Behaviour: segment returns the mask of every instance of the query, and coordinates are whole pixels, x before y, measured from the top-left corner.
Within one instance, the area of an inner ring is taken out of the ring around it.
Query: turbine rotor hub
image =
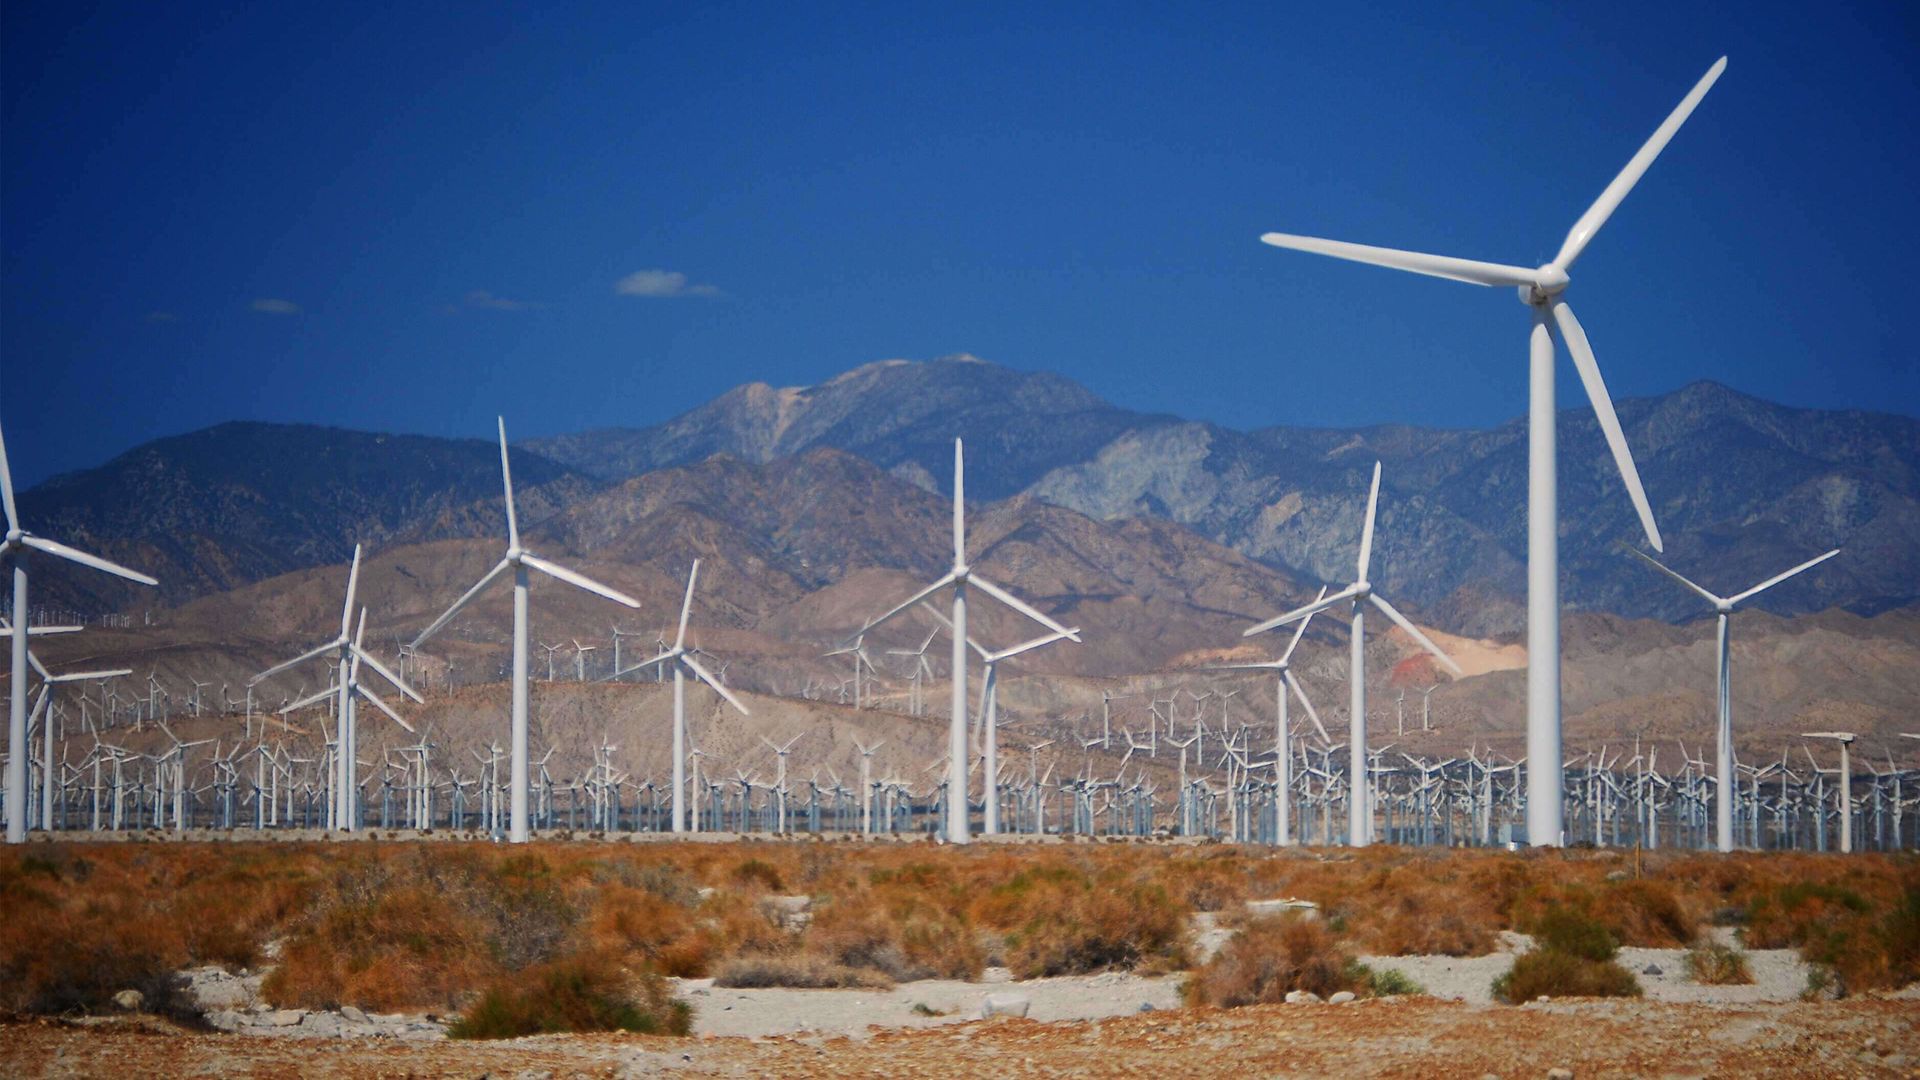
[[[1529,306],[1544,306],[1549,304],[1565,290],[1571,281],[1564,268],[1550,262],[1538,268],[1536,281],[1532,284],[1519,286],[1518,293],[1521,301]]]

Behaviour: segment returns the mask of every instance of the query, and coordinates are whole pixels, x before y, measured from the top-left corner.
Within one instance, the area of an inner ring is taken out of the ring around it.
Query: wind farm
[[[1920,965],[1920,418],[1892,375],[1858,377],[1789,343],[1859,348],[1858,326],[1827,343],[1793,304],[1757,302],[1767,263],[1714,199],[1767,186],[1737,148],[1779,85],[1751,86],[1704,33],[1687,56],[1595,67],[1557,104],[1489,105],[1498,77],[1457,71],[1420,109],[1474,120],[1440,157],[1404,95],[1273,113],[1286,139],[1234,164],[1251,114],[1161,133],[1219,167],[1206,198],[1143,196],[1119,230],[1052,194],[1029,214],[999,191],[902,208],[896,151],[708,177],[695,196],[661,175],[641,217],[662,259],[731,270],[625,269],[589,290],[528,271],[540,292],[466,287],[428,305],[360,276],[381,240],[311,269],[309,301],[263,293],[234,330],[200,331],[167,300],[142,332],[189,335],[209,366],[112,360],[27,320],[44,364],[10,344],[0,474],[9,663],[0,863],[0,1060],[7,1072],[504,1071],[806,1075],[1290,1071],[1308,1075],[1667,1071],[1900,1073],[1920,1058],[1911,1011]],[[1563,180],[1622,166],[1539,265],[1497,263],[1269,230],[1286,227],[1507,241],[1557,214]],[[441,250],[517,235],[528,268],[554,260],[545,234],[413,202],[390,242]],[[919,243],[938,289],[895,312],[907,264],[848,261],[770,305],[796,248],[832,259]],[[116,398],[167,371],[231,414],[150,417]],[[1525,348],[1488,312],[1415,278],[1515,289],[1531,320]],[[1749,393],[1698,343],[1718,325],[1772,366]],[[1567,299],[1575,265],[1600,306],[1610,383]],[[318,393],[306,372],[323,340],[338,384],[378,381],[384,404]],[[792,201],[790,247],[762,247],[764,182]],[[871,359],[878,349],[972,337],[995,354]],[[1048,291],[1073,278],[1074,304],[1007,307],[1006,280]],[[844,189],[857,158],[874,186],[837,212],[795,195]],[[1741,309],[1684,306],[1640,280],[1659,273]],[[617,169],[600,156],[564,181],[582,208]],[[628,233],[547,207],[525,212],[565,234]],[[1832,371],[1849,392],[1804,401],[1783,390]],[[1644,1040],[1576,1038],[1568,1008]],[[1055,132],[1023,155],[1109,154]],[[993,162],[1008,132],[988,124],[962,141]],[[1033,264],[1028,235],[1050,235],[1072,255]],[[460,360],[403,359],[427,334]],[[1084,346],[1063,346],[1047,323],[1084,324]],[[733,120],[778,125],[766,97]],[[243,407],[229,366],[256,363]],[[10,36],[53,47],[12,12]],[[1581,391],[1555,384],[1563,348]]]

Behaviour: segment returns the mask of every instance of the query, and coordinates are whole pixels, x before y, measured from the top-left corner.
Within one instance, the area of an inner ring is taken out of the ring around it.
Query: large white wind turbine
[[[417,703],[423,700],[417,692],[360,647],[352,623],[362,549],[356,544],[350,565],[338,636],[254,676],[248,681],[249,688],[308,661],[331,654],[337,668],[335,683],[281,709],[281,716],[323,700],[330,694],[338,695],[335,715],[338,719],[340,750],[336,763],[335,820],[342,831],[354,831],[358,826],[354,797],[357,787],[357,726],[353,721],[352,689],[357,682],[356,663],[364,660],[383,678]],[[408,726],[382,701],[364,688],[361,692],[404,726]]]
[[[1726,57],[1717,60],[1571,229],[1552,261],[1533,269],[1280,233],[1266,233],[1261,239],[1271,245],[1484,286],[1511,286],[1533,313],[1530,346],[1528,557],[1528,759],[1533,762],[1561,762],[1560,683],[1554,364],[1554,330],[1567,346],[1651,547],[1662,551],[1662,540],[1586,334],[1564,298],[1572,265],[1725,70]],[[1528,769],[1527,817],[1529,843],[1556,846],[1561,843],[1563,782],[1561,769]]]
[[[1298,620],[1305,620],[1317,612],[1350,601],[1350,703],[1349,764],[1352,795],[1349,800],[1349,846],[1366,846],[1371,840],[1366,729],[1366,707],[1364,633],[1365,604],[1370,602],[1457,676],[1462,673],[1458,665],[1408,619],[1376,592],[1368,577],[1382,466],[1376,461],[1372,477],[1354,583],[1336,593],[1324,596],[1312,603],[1247,629],[1242,636],[1252,636]]]
[[[750,715],[746,706],[696,660],[685,643],[699,566],[697,558],[691,565],[675,640],[665,651],[627,670],[635,670],[671,661],[673,666],[672,795],[672,832],[684,833],[686,824],[686,761],[685,678],[688,673],[707,685],[743,715]]]
[[[158,584],[154,578],[68,546],[29,533],[20,525],[3,435],[0,435],[0,504],[4,509],[7,529],[0,552],[11,563],[13,582],[13,623],[26,632],[10,634],[11,670],[8,757],[5,792],[7,843],[22,843],[26,837],[27,812],[26,801],[28,750],[26,743],[28,722],[27,694],[29,637],[35,633],[29,618],[29,552],[37,551],[149,586]]]
[[[1839,554],[1840,549],[1834,549],[1771,578],[1741,593],[1728,597],[1718,596],[1637,549],[1625,547],[1633,554],[1704,599],[1714,608],[1717,617],[1716,654],[1717,679],[1716,832],[1718,849],[1723,852],[1733,851],[1733,797],[1735,785],[1731,715],[1730,651],[1729,631],[1730,616],[1741,603]]]
[[[998,601],[1068,640],[1080,641],[1079,635],[973,571],[965,559],[964,469],[962,440],[955,438],[953,514],[953,564],[949,572],[882,615],[866,623],[859,632],[863,635],[946,588],[953,588],[952,641],[952,699],[947,780],[947,840],[964,845],[969,839],[968,804],[966,794],[969,756],[967,750],[967,594],[970,583]]]
[[[417,649],[510,570],[513,577],[513,641],[511,711],[511,764],[509,841],[521,844],[529,839],[528,820],[529,762],[528,755],[529,655],[528,620],[529,569],[537,570],[558,580],[632,608],[640,607],[636,599],[527,551],[520,546],[503,417],[498,424],[509,545],[503,558],[410,644]]]

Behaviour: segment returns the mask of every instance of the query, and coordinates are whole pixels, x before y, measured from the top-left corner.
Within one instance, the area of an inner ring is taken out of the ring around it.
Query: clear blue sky
[[[1256,237],[1271,228],[1531,265],[1551,255],[1572,222],[1717,55],[1730,70],[1576,268],[1573,297],[1617,396],[1653,394],[1705,377],[1787,403],[1920,412],[1909,254],[1920,234],[1916,170],[1920,12],[1914,5],[1634,6],[1085,5],[696,6],[7,3],[1,13],[0,405],[20,481],[92,465],[146,439],[240,417],[483,437],[502,410],[515,437],[660,421],[744,380],[805,384],[868,360],[966,351],[1016,367],[1064,372],[1118,403],[1229,423],[1490,425],[1523,412],[1526,313],[1514,296],[1266,249]],[[1580,392],[1563,365],[1563,401]]]

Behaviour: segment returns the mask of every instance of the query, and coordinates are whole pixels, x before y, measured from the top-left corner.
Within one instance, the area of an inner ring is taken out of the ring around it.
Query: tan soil
[[[1871,996],[1837,1002],[1730,1006],[1614,1001],[1563,1001],[1510,1009],[1421,999],[1369,1001],[1342,1006],[1264,1006],[1233,1010],[1174,1010],[1075,1024],[1003,1019],[927,1030],[880,1032],[865,1040],[807,1037],[681,1039],[611,1035],[542,1037],[493,1043],[408,1044],[335,1040],[253,1039],[184,1032],[154,1020],[128,1020],[85,1026],[46,1021],[0,1026],[0,1073],[10,1076],[575,1076],[604,1077],[652,1075],[821,1077],[1076,1076],[1144,1075],[1159,1078],[1240,1075],[1436,1077],[1537,1077],[1558,1066],[1577,1076],[1912,1076],[1920,1066],[1920,1002]]]

